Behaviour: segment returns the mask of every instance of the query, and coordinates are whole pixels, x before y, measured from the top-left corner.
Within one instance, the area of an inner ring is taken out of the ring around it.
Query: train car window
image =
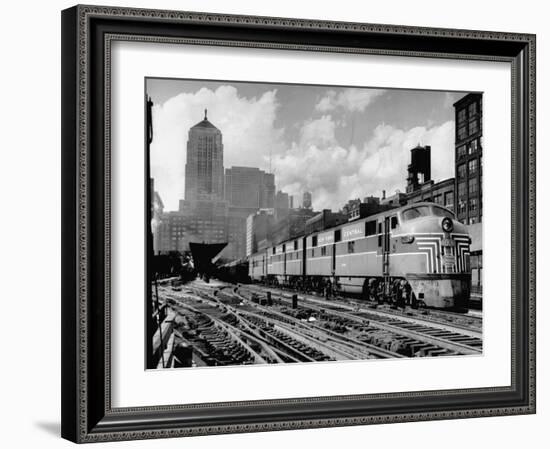
[[[314,257],[315,253],[315,250],[313,249],[311,249],[311,257]]]
[[[390,218],[391,228],[391,229],[395,229],[398,225],[398,220],[397,216],[393,216]]]
[[[286,253],[286,244],[283,244],[282,249],[283,254],[285,251]]]
[[[369,221],[365,223],[365,235],[368,236],[375,235],[376,233],[376,221]]]
[[[275,254],[276,253],[276,249],[274,246],[272,249],[272,254]]]
[[[378,224],[378,246],[381,247],[382,245],[382,224],[380,221]]]
[[[416,206],[409,209],[404,210],[402,213],[402,217],[404,221],[412,220],[417,218],[431,215],[430,208],[429,206]]]
[[[337,242],[341,241],[341,229],[337,229],[339,230],[335,230],[334,235],[334,241]]]
[[[324,247],[321,247],[321,256],[326,256],[327,250],[326,246],[322,246]]]
[[[298,250],[298,242],[296,239],[294,242],[294,250]]]
[[[317,246],[318,242],[317,235],[314,235],[312,238],[312,246],[315,247]]]
[[[355,251],[355,241],[349,241],[348,244],[348,253],[354,253]]]

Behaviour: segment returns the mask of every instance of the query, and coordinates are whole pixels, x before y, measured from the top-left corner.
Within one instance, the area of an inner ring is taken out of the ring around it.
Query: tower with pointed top
[[[224,179],[222,134],[220,130],[213,125],[208,119],[207,114],[207,109],[204,110],[204,119],[190,128],[188,135],[187,150],[185,173],[185,201],[219,200],[223,200],[224,196]]]

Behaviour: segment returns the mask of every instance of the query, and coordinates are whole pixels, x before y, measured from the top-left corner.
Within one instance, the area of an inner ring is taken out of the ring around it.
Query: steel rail
[[[308,306],[319,311],[322,309],[327,313],[331,313],[356,322],[383,330],[410,338],[465,355],[478,355],[482,354],[482,350],[462,343],[451,341],[421,332],[404,328],[398,325],[385,323],[358,316],[339,310],[335,310],[334,304],[321,301],[321,300],[305,298],[302,295],[302,301],[309,303]],[[394,315],[368,309],[361,311],[371,314],[395,320],[397,319]],[[419,323],[413,319],[407,319],[406,322],[430,328],[425,322]],[[450,332],[457,333],[456,329],[449,330],[442,327],[437,327],[443,330]],[[290,301],[287,295],[282,294],[286,302]],[[343,308],[350,308],[344,306]]]
[[[364,312],[382,317],[393,319],[397,319],[414,324],[419,324],[455,333],[459,333],[469,337],[482,339],[482,331],[449,324],[423,318],[419,316],[411,317],[386,311],[382,311],[358,306],[353,306],[346,304],[314,298],[308,295],[300,294],[302,301],[311,302],[316,303],[332,310],[335,308],[340,308],[358,312]],[[266,291],[277,294],[288,299],[291,298],[291,294],[270,289]],[[241,285],[241,289],[256,289],[249,286],[244,287]],[[265,292],[264,290],[258,289],[258,290]]]

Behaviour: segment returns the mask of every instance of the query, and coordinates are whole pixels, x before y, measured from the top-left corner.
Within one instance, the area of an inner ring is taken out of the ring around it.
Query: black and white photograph
[[[550,390],[540,379],[550,372],[549,302],[544,297],[550,244],[543,231],[550,218],[550,150],[550,88],[550,29],[544,1],[497,4],[467,0],[451,5],[435,0],[378,2],[334,1],[115,0],[78,4],[69,0],[7,2],[3,12],[3,177],[4,207],[2,255],[4,301],[1,447],[63,449],[94,442],[93,449],[260,449],[334,449],[346,444],[391,449],[541,448],[548,437]]]
[[[157,369],[433,357],[476,356],[483,355],[482,152],[483,93],[386,88],[186,79],[145,78],[145,131],[147,210],[145,229],[147,244],[147,369]]]

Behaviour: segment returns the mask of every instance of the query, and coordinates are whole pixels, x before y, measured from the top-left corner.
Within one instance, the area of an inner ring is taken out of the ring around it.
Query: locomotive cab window
[[[337,229],[339,230],[335,230],[334,235],[334,241],[337,242],[341,241],[341,229]]]
[[[294,242],[294,250],[298,250],[298,242],[296,239]]]
[[[382,224],[380,221],[378,224],[378,246],[381,247],[382,245]]]
[[[417,206],[407,209],[402,212],[402,217],[404,221],[412,220],[417,218],[424,217],[431,215],[430,208],[429,206],[424,205],[422,206]]]
[[[452,219],[454,218],[454,214],[450,211],[444,208],[440,207],[433,207],[433,214],[434,216],[443,217],[447,217]]]
[[[397,216],[392,216],[390,219],[391,229],[393,229],[397,228],[398,224],[398,220]]]
[[[317,235],[313,235],[315,236],[312,236],[312,246],[315,247],[316,247],[318,242],[317,239]]]

